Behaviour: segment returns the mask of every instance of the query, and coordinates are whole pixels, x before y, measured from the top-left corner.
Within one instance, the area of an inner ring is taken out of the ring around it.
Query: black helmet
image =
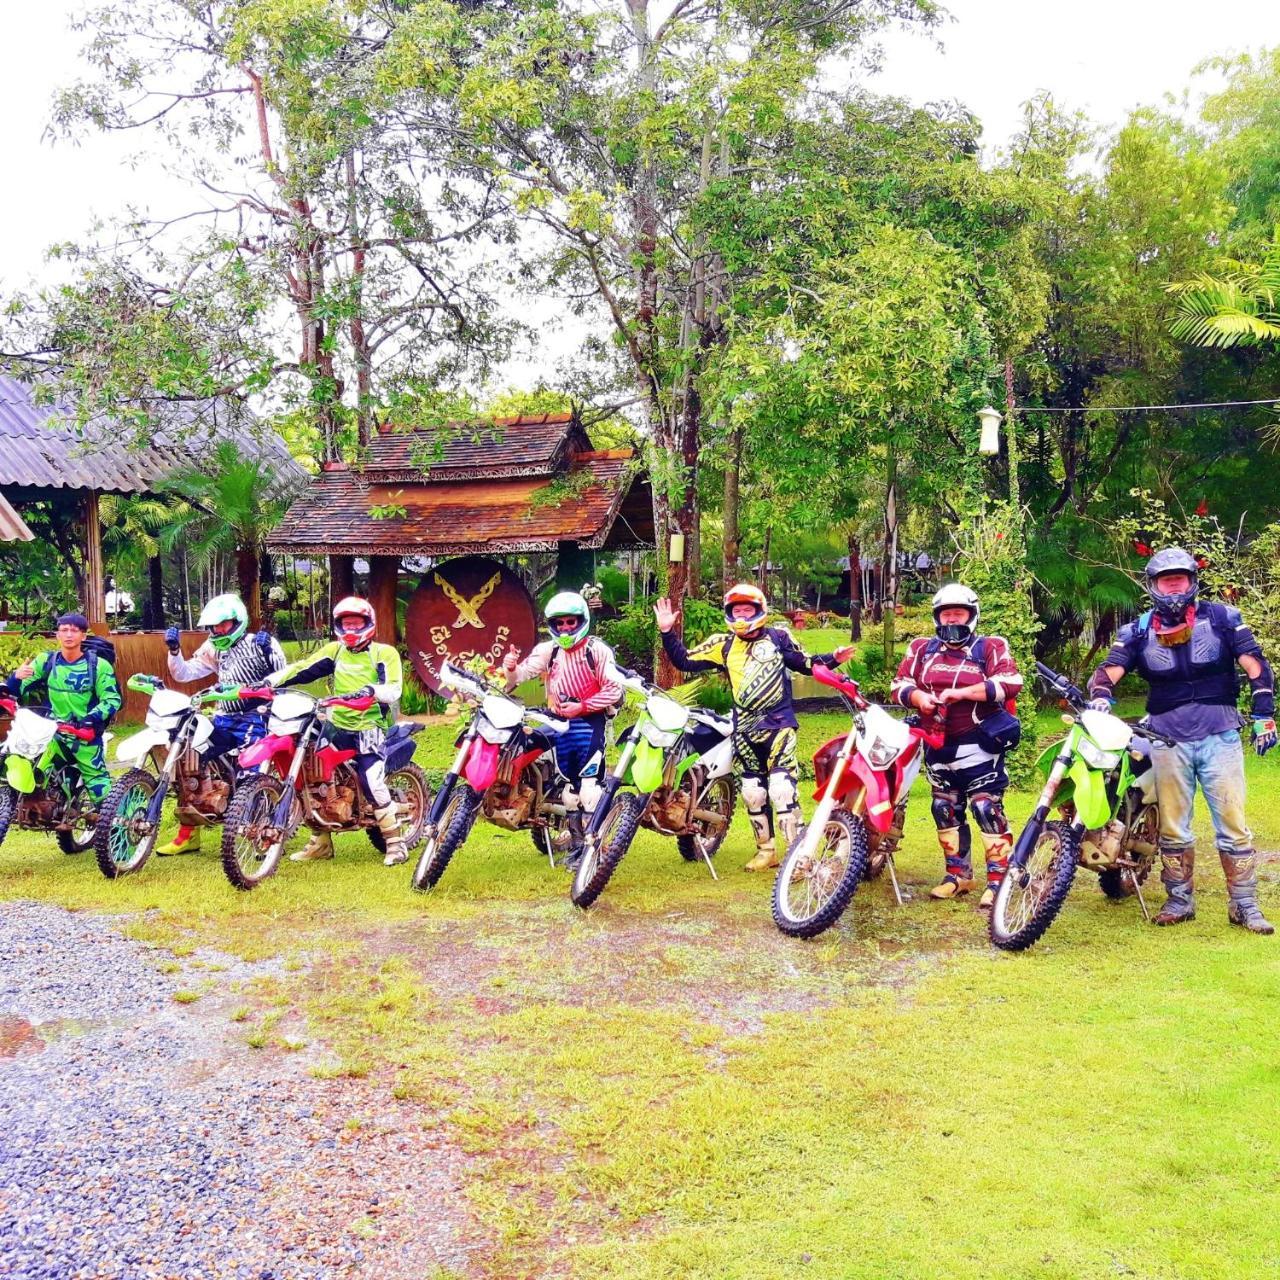
[[[1191,555],[1181,548],[1173,547],[1159,551],[1151,558],[1146,567],[1147,591],[1153,602],[1158,620],[1169,626],[1176,626],[1184,620],[1187,610],[1195,601],[1197,596],[1199,565]],[[1186,573],[1190,579],[1190,586],[1188,590],[1176,593],[1165,593],[1158,590],[1157,581],[1160,576],[1170,573]]]

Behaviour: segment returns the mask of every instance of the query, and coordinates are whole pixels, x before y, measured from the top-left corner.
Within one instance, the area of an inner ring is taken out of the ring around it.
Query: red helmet
[[[376,614],[371,604],[363,598],[351,596],[339,601],[334,607],[332,616],[336,635],[349,650],[356,651],[364,649],[372,639],[376,626]],[[344,619],[354,617],[362,620],[359,625],[344,625]]]
[[[759,629],[763,624],[767,615],[767,603],[765,595],[761,589],[750,583],[740,583],[731,587],[724,595],[724,612],[727,625],[735,635],[745,636]],[[734,617],[735,606],[746,604],[753,606],[754,612],[746,618]]]

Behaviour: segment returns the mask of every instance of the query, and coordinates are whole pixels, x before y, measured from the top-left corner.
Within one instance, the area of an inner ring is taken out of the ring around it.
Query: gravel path
[[[298,1056],[247,1049],[214,994],[193,1005],[174,1004],[174,991],[192,985],[189,977],[159,973],[152,948],[122,938],[102,919],[29,902],[0,905],[0,1225],[0,1275],[60,1280],[326,1280],[330,1277],[420,1280],[440,1269],[465,1276],[475,1248],[460,1212],[463,1159],[424,1129],[422,1110],[386,1099],[385,1091],[346,1081],[313,1081]],[[219,956],[228,968],[216,977],[223,994],[255,968]]]

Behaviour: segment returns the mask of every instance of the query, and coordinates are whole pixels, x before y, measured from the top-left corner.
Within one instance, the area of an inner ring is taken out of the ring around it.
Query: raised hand
[[[671,631],[676,624],[679,615],[672,605],[671,599],[664,597],[656,601],[654,611],[659,631],[665,633]]]
[[[503,657],[502,664],[503,671],[508,674],[514,674],[518,666],[520,654],[520,652],[516,647],[511,646]]]
[[[837,666],[841,665],[854,657],[857,651],[856,647],[852,645],[845,645],[837,648],[833,651],[833,658]]]
[[[164,641],[170,653],[175,654],[179,653],[180,643],[180,634],[178,626],[172,626],[167,628],[164,634]]]

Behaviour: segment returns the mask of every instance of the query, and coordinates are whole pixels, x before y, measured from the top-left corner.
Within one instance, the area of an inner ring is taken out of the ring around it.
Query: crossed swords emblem
[[[442,590],[447,600],[457,608],[459,614],[452,625],[454,629],[465,626],[483,630],[485,625],[479,615],[479,610],[492,594],[500,583],[501,571],[494,574],[472,598],[466,599],[445,579],[438,572],[433,574],[434,581]]]

